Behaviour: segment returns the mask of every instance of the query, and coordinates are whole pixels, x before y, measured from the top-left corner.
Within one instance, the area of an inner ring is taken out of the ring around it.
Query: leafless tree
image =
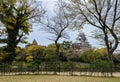
[[[70,16],[75,18],[76,22],[80,22],[79,23],[81,26],[85,24],[89,24],[92,25],[97,28],[97,31],[98,29],[101,35],[102,33],[102,37],[106,46],[108,54],[108,57],[110,65],[110,73],[112,77],[113,67],[113,54],[116,49],[117,49],[119,42],[120,20],[120,0],[69,0],[67,1],[69,2],[65,3],[69,5],[65,8],[67,8],[69,13],[70,13]]]
[[[58,60],[59,53],[59,49],[60,45],[58,42],[59,42],[60,38],[69,38],[68,33],[67,35],[66,29],[70,27],[71,25],[72,27],[72,20],[69,16],[65,11],[65,4],[61,1],[63,0],[59,0],[57,4],[57,6],[54,13],[54,16],[50,17],[47,17],[40,23],[44,26],[41,28],[44,28],[42,29],[48,33],[52,34],[53,36],[53,37],[49,39],[52,40],[53,40],[56,46],[56,59]]]

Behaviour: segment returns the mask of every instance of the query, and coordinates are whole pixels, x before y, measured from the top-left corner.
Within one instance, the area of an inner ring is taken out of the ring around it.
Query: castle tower
[[[38,45],[37,41],[34,39],[32,43],[32,45]]]
[[[38,44],[36,40],[34,39],[32,43],[27,45],[26,46],[27,49],[29,47],[35,45],[37,46]]]
[[[79,33],[76,39],[75,43],[72,44],[72,46],[77,48],[78,49],[87,49],[91,48],[91,46],[87,40],[87,39],[84,33],[82,32],[83,33]]]

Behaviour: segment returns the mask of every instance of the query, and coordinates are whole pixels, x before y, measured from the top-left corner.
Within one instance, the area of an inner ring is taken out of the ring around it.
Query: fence
[[[67,75],[87,75],[102,76],[107,76],[111,75],[109,73],[109,67],[104,68],[102,67],[95,67],[92,65],[82,65],[75,62],[64,62],[56,64],[57,63],[43,62],[45,63],[37,64],[29,65],[25,65],[22,63],[16,65],[2,64],[0,66],[0,75],[20,75],[35,74],[52,74]],[[120,72],[120,68],[116,67],[114,69],[114,73],[118,73]]]

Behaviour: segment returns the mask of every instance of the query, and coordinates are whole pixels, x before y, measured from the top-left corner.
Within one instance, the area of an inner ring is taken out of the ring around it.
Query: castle
[[[73,49],[82,50],[87,50],[91,48],[91,46],[87,40],[85,34],[82,32],[83,33],[79,33],[77,37],[75,42],[74,43],[73,42],[71,46]]]

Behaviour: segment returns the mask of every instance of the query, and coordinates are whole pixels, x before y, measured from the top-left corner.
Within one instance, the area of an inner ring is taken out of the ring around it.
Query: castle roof
[[[37,41],[34,39],[32,43],[32,45],[38,45]]]

